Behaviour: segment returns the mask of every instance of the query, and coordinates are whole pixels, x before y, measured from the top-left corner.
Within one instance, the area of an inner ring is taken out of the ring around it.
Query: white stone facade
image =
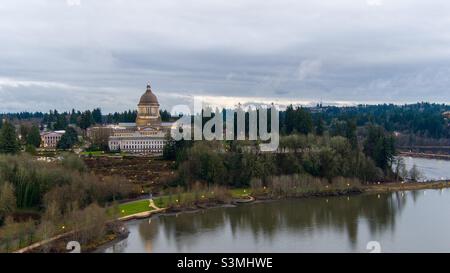
[[[114,126],[109,126],[112,130],[111,135],[108,140],[108,145],[110,150],[136,154],[162,154],[166,141],[166,134],[168,134],[173,123],[161,123],[161,120],[159,112],[159,104],[155,94],[151,90],[149,85],[147,85],[147,89],[143,95],[142,95],[138,104],[138,114],[136,119],[136,123],[120,123]]]
[[[163,135],[159,137],[153,136],[147,136],[137,133],[132,136],[111,136],[109,139],[109,149],[112,151],[118,151],[137,154],[161,154],[163,151],[165,142],[166,142],[165,138]]]
[[[64,130],[60,130],[62,131],[45,132],[41,134],[41,138],[42,144],[44,148],[56,148],[56,147],[62,136],[65,132]]]

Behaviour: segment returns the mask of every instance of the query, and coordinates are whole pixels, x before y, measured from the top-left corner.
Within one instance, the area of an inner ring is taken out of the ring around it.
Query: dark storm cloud
[[[189,95],[199,95],[217,103],[230,104],[241,102],[313,103],[320,101],[332,103],[437,101],[449,102],[450,21],[447,16],[450,11],[449,1],[391,0],[285,1],[224,1],[172,1],[113,1],[99,0],[23,1],[11,0],[0,2],[0,111],[40,110],[102,107],[106,111],[122,110],[134,107],[147,82],[150,81],[164,108],[190,101]]]

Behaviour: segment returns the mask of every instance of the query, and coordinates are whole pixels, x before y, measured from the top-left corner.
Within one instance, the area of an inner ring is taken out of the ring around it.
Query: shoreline
[[[195,213],[204,210],[223,207],[236,207],[240,205],[253,204],[263,202],[272,202],[289,199],[297,199],[323,197],[327,197],[351,195],[370,194],[385,193],[403,191],[412,191],[430,189],[435,189],[450,188],[450,181],[446,180],[444,181],[422,182],[394,182],[379,184],[374,184],[362,186],[358,191],[353,190],[346,192],[322,192],[307,194],[300,196],[292,196],[278,197],[262,196],[256,197],[249,195],[248,199],[240,198],[242,199],[235,199],[229,204],[209,203],[205,206],[195,206],[198,208],[187,207],[183,207],[175,209],[171,208],[166,208],[156,212],[152,211],[148,212],[149,217],[129,217],[135,215],[129,215],[126,219],[120,220],[125,223],[129,221],[168,215],[172,215],[180,213]],[[90,252],[99,252],[109,247],[115,242],[122,241],[120,240],[114,240],[100,245]]]
[[[296,196],[269,196],[268,194],[250,195],[244,198],[233,198],[230,203],[224,203],[212,201],[195,205],[195,207],[190,206],[186,207],[168,208],[158,208],[150,211],[142,212],[117,218],[118,221],[124,224],[129,221],[147,219],[167,215],[172,215],[182,213],[195,213],[204,210],[223,207],[235,207],[241,205],[263,202],[270,202],[288,199],[297,199],[321,197],[346,196],[349,195],[370,194],[396,192],[401,191],[411,191],[429,189],[433,189],[450,188],[450,181],[444,180],[445,181],[422,182],[393,182],[377,184],[362,185],[361,188],[342,191],[323,191],[308,193]],[[128,233],[126,236],[111,236],[111,240],[105,241],[103,237],[100,243],[91,243],[86,253],[91,253],[98,252],[107,248],[116,242],[120,242],[128,237]],[[19,253],[31,252],[38,246],[42,246],[46,242],[39,242],[14,252]],[[63,236],[60,235],[46,241],[56,241]]]
[[[210,202],[200,205],[196,205],[196,207],[162,208],[155,210],[134,214],[119,218],[118,220],[122,222],[150,218],[156,215],[168,215],[182,213],[195,212],[208,209],[220,207],[235,207],[244,204],[248,204],[267,201],[276,201],[286,199],[298,199],[320,197],[327,197],[353,195],[366,194],[387,193],[401,191],[411,191],[427,189],[433,189],[450,188],[450,181],[446,180],[441,181],[421,182],[392,182],[377,184],[365,185],[360,188],[362,189],[339,192],[326,192],[326,191],[307,194],[299,196],[287,196],[271,197],[266,195],[253,196],[249,195],[247,200],[246,198],[234,199],[229,203]]]

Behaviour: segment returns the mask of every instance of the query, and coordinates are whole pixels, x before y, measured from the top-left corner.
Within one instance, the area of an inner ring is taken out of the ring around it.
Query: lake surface
[[[423,177],[421,180],[439,180],[450,179],[450,160],[431,159],[425,158],[420,158],[403,156],[406,168],[409,171],[415,163]]]
[[[345,197],[315,198],[288,200],[249,204],[232,207],[211,209],[198,212],[175,215],[161,215],[149,219],[127,222],[130,233],[129,237],[104,249],[105,252],[370,252],[365,248],[370,240],[380,242],[381,252],[450,252],[450,189],[399,192],[386,194],[361,195]]]

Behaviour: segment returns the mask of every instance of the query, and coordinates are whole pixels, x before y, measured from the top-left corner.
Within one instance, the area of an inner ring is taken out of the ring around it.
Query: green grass
[[[121,217],[130,215],[143,212],[150,211],[154,210],[153,207],[149,207],[149,200],[140,200],[136,201],[122,204],[119,204],[118,209],[119,207],[119,212]]]
[[[84,151],[80,153],[83,155],[89,156],[91,154],[93,156],[99,156],[104,155],[104,152],[102,151]]]
[[[187,192],[189,193],[184,193],[169,195],[162,196],[154,198],[154,202],[157,207],[161,208],[165,208],[177,203],[181,203],[183,201],[187,199],[194,199],[195,194],[193,193]]]
[[[167,207],[170,203],[170,197],[168,196],[160,196],[162,197],[158,197],[154,198],[154,203],[157,207],[162,208],[163,208]],[[171,198],[174,199],[174,197]]]
[[[214,197],[212,192],[204,193],[197,193],[188,192],[184,192],[184,193],[168,195],[160,196],[153,199],[156,206],[160,208],[166,208],[172,205],[179,203],[181,204],[187,200],[194,200],[198,197],[197,201],[198,200],[206,199]],[[145,199],[146,200],[140,200],[117,205],[121,217],[143,212],[154,210],[152,207],[149,207],[149,200]],[[230,191],[233,198],[244,198],[249,195],[251,190],[248,188],[231,189]]]
[[[246,197],[251,193],[251,189],[249,188],[239,188],[235,189],[231,189],[230,191],[232,195],[233,198],[241,198]]]

